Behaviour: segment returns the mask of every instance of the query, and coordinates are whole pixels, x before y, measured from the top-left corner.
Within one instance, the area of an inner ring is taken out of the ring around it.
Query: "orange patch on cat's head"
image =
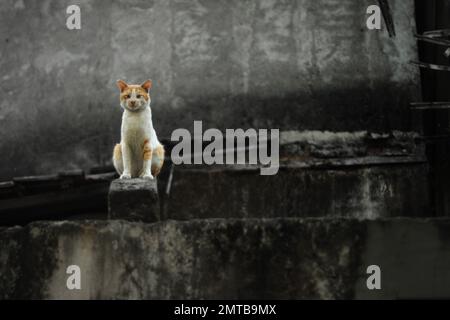
[[[138,96],[138,99],[140,95],[141,96],[147,101],[148,101],[150,97],[149,93],[145,90],[139,85],[128,85],[128,87],[123,90],[120,94],[120,98],[121,100],[125,100],[131,97],[133,91],[133,89]]]
[[[143,84],[139,85],[132,84],[130,85],[126,83],[126,82],[122,80],[118,80],[117,83],[118,88],[119,86],[120,92],[120,100],[123,101],[131,97],[131,95],[134,90],[136,94],[142,96],[147,102],[150,98],[149,89],[150,89],[152,85],[152,81],[150,80],[145,81]]]

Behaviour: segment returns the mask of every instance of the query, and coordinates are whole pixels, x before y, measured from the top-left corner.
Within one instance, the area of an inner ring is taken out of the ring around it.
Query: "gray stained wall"
[[[401,218],[373,221],[349,219],[281,219],[202,219],[187,221],[165,221],[153,224],[133,223],[124,221],[42,222],[30,224],[26,227],[0,228],[0,246],[5,249],[0,256],[0,298],[5,299],[352,299],[417,299],[444,298],[450,296],[450,243],[449,239],[450,224],[448,219],[407,219]],[[81,290],[68,290],[66,268],[74,263],[81,268]],[[374,264],[381,267],[381,290],[368,290],[366,284],[368,276],[367,267]]]
[[[370,31],[366,28],[366,9],[373,1],[288,0],[256,1],[235,0],[219,1],[140,0],[126,1],[78,1],[81,8],[82,30],[71,31],[66,28],[66,8],[72,1],[8,1],[0,3],[0,88],[2,96],[0,103],[0,179],[4,180],[13,176],[48,173],[64,169],[84,168],[107,163],[114,143],[119,139],[121,113],[115,81],[120,78],[137,83],[151,77],[154,81],[152,96],[155,127],[161,136],[168,138],[173,130],[180,127],[192,128],[193,120],[204,120],[204,128],[264,127],[268,128],[342,131],[365,130],[380,132],[412,129],[407,103],[419,99],[419,72],[407,62],[416,58],[416,43],[413,37],[415,29],[413,0],[390,1],[398,37],[389,39],[386,30]]]

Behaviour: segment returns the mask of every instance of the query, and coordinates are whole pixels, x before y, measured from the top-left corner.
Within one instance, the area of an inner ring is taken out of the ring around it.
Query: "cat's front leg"
[[[144,143],[143,144],[143,164],[142,173],[140,176],[141,178],[152,179],[153,179],[153,176],[151,172],[152,155],[153,151],[151,148],[149,139],[145,139]]]
[[[131,149],[127,143],[121,143],[122,147],[123,163],[124,170],[120,177],[120,179],[130,179],[131,177]]]

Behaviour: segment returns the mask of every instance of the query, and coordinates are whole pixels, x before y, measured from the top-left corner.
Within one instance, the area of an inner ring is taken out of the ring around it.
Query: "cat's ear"
[[[151,80],[147,80],[140,86],[143,88],[147,91],[149,91],[151,89],[152,85],[152,81]]]
[[[125,81],[121,80],[118,80],[117,83],[117,85],[121,92],[128,87],[128,85]]]

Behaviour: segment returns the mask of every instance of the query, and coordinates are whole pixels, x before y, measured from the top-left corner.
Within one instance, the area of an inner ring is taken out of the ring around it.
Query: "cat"
[[[130,85],[122,80],[118,80],[117,85],[120,90],[120,105],[123,109],[120,144],[116,144],[113,153],[113,164],[121,179],[139,178],[152,179],[160,173],[164,160],[164,148],[158,139],[152,123],[152,113],[150,107],[151,100],[149,91],[152,86],[152,80],[147,80],[141,85]]]

